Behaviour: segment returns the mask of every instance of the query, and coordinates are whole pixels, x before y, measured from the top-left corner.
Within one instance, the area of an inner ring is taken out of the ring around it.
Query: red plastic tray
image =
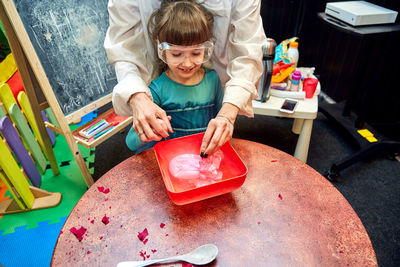
[[[247,173],[247,168],[229,142],[225,143],[221,148],[224,156],[220,166],[223,176],[221,180],[217,182],[203,186],[191,189],[181,191],[177,191],[169,171],[169,162],[175,157],[182,154],[199,154],[202,140],[204,133],[198,134],[172,139],[160,142],[155,145],[154,148],[159,167],[169,196],[174,203],[178,205],[183,205],[220,195],[230,192],[238,188],[244,183]]]

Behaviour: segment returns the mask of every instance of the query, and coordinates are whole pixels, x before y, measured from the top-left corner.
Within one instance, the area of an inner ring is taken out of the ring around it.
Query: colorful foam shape
[[[6,114],[4,110],[3,105],[0,106],[0,118],[4,117],[5,115],[6,117]],[[1,101],[0,103],[1,104]]]
[[[0,235],[0,263],[4,266],[12,267],[27,266],[34,267],[50,266],[53,251],[58,237],[67,217],[62,217],[58,223],[53,224],[49,224],[49,221],[46,221],[38,223],[38,227],[34,229],[26,229],[26,226],[19,227],[15,229],[15,233],[7,235]]]
[[[49,120],[51,124],[56,125],[54,126],[59,127],[59,125],[51,108],[49,107],[50,108],[46,108],[45,111]],[[55,135],[57,135],[57,132],[55,132]]]
[[[7,55],[10,54],[11,50],[9,46],[8,41],[6,37],[4,29],[2,24],[0,20],[0,51],[3,55]]]
[[[55,177],[52,172],[47,171],[42,177],[42,182],[41,189],[51,192],[60,192],[63,196],[60,204],[54,207],[26,212],[4,215],[0,220],[0,229],[3,235],[8,235],[13,233],[16,227],[24,226],[28,229],[32,229],[38,227],[38,223],[48,220],[52,223],[58,223],[63,216],[68,216],[75,205],[82,196],[87,191],[87,186],[80,170],[75,160],[65,139],[62,135],[57,135],[56,139],[56,144],[53,150],[59,164],[60,174]],[[86,160],[94,162],[94,154],[92,154],[90,150],[84,147],[80,147],[81,154]],[[60,166],[61,163],[66,161],[70,161],[70,165]]]
[[[50,129],[46,127],[46,130],[52,145],[53,147],[55,143],[55,135],[53,131],[53,130]],[[46,121],[49,122],[49,119],[48,119],[45,111],[43,110],[42,109],[41,114],[43,119],[46,123]]]
[[[4,172],[2,171],[0,171],[0,179],[3,183],[3,185],[7,188],[7,192],[8,192],[11,194],[12,198],[21,210],[26,208],[23,202],[16,194],[13,190],[8,190],[11,189],[13,187],[10,182],[8,178]],[[0,205],[4,205],[4,207],[8,207],[10,202],[12,202],[12,200],[9,200],[9,197],[7,200],[3,200],[0,204]]]
[[[36,164],[36,166],[40,173],[42,174],[46,171],[47,161],[34,136],[24,116],[19,108],[17,104],[12,104],[9,110],[9,113],[17,128],[20,134],[22,139],[26,145],[32,156]]]
[[[0,83],[4,83],[8,81],[13,75],[17,70],[17,67],[13,56],[11,53],[7,55],[7,56],[0,64]]]
[[[11,187],[12,185],[18,193],[24,205],[31,210],[34,199],[32,192],[30,191],[29,184],[25,176],[21,171],[19,167],[5,143],[1,139],[0,144],[0,166],[11,183]],[[10,192],[11,191],[10,184],[7,186]]]
[[[15,103],[16,103],[16,101],[8,84],[4,83],[2,84],[0,84],[0,98],[2,103],[3,103],[6,110],[9,110],[10,106]]]
[[[3,178],[0,178],[0,204],[3,201],[9,200],[10,196],[5,194],[8,193],[8,190],[6,186],[3,181]],[[1,219],[3,215],[0,215],[0,219]],[[0,176],[2,175],[0,171]]]
[[[24,146],[17,132],[8,117],[3,117],[0,121],[0,130],[5,138],[10,147],[16,156],[33,186],[40,187],[41,181],[41,177],[32,160]]]
[[[25,116],[31,127],[34,134],[35,135],[42,150],[45,154],[47,157],[43,140],[39,132],[39,130],[29,101],[27,96],[25,92],[20,92],[18,95],[18,102],[25,115]]]
[[[16,101],[17,101],[17,97],[20,91],[25,91],[24,88],[19,72],[20,71],[16,71],[12,77],[6,82],[9,86]]]
[[[78,125],[78,127],[83,125],[97,117],[97,109],[87,114],[82,117],[80,122],[76,124],[77,127]]]

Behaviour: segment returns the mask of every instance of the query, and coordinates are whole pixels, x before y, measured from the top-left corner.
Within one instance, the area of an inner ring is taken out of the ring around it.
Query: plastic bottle
[[[300,82],[302,75],[301,77],[301,72],[299,71],[294,71],[292,75],[291,82],[290,91],[299,91],[299,86]]]
[[[290,58],[291,62],[291,63],[295,63],[294,67],[297,67],[297,64],[299,59],[298,42],[290,42],[289,44],[289,48],[287,52],[287,56]]]

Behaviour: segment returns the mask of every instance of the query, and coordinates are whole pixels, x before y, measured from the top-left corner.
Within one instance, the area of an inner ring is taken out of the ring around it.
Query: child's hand
[[[224,103],[223,106],[217,116],[209,122],[206,132],[205,132],[200,150],[200,156],[206,156],[212,154],[216,151],[223,145],[232,138],[234,127],[234,121],[236,117],[239,110],[236,106],[228,103]]]
[[[216,151],[224,144],[232,138],[234,128],[232,123],[228,121],[225,117],[220,116],[215,118],[209,121],[209,123],[205,134],[203,138],[201,149],[201,155],[206,157],[211,154],[212,154]]]

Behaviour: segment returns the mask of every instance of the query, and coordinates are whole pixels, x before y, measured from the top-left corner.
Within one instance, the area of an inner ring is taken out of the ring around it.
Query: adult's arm
[[[225,94],[222,107],[216,118],[210,121],[204,137],[200,151],[204,154],[212,154],[226,142],[232,138],[234,127],[234,123],[238,114],[243,114],[253,118],[252,100],[257,98],[256,84],[260,77],[263,71],[262,62],[262,45],[265,43],[266,39],[260,14],[260,0],[246,0],[248,1],[238,0],[233,2],[234,4],[231,14],[231,21],[229,37],[227,46],[229,62],[227,66],[227,72],[229,79],[225,86]]]
[[[147,84],[151,81],[152,63],[149,57],[149,49],[153,49],[144,43],[147,37],[144,31],[146,31],[146,22],[142,21],[142,12],[139,1],[121,0],[109,0],[108,7],[110,25],[107,32],[104,44],[110,64],[114,64],[118,82],[113,91],[112,99],[114,108],[117,114],[128,116],[133,116],[134,128],[138,135],[142,141],[160,140],[162,137],[168,137],[168,131],[172,131],[171,126],[164,110],[160,108],[152,102],[152,98]],[[164,122],[160,124],[160,120]]]
[[[260,14],[260,0],[236,0],[236,4],[232,10],[231,30],[228,45],[228,56],[229,62],[227,68],[227,73],[230,78],[226,84],[224,102],[228,102],[236,106],[240,109],[240,113],[253,118],[252,100],[257,98],[257,92],[256,85],[263,71],[262,60],[262,46],[266,41],[266,39]]]

